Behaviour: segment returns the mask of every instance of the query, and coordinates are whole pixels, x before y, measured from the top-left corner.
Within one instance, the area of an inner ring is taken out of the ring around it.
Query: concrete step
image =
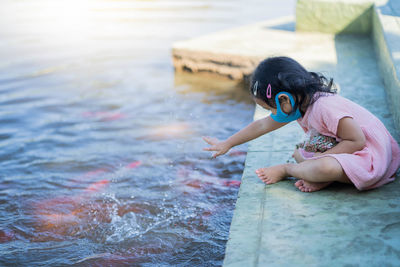
[[[246,26],[220,32],[176,43],[173,46],[173,57],[174,65],[177,71],[184,70],[194,72],[212,72],[235,79],[243,79],[248,77],[261,60],[272,55],[286,55],[295,58],[302,58],[306,67],[313,69],[318,69],[322,64],[324,69],[328,69],[334,67],[334,65],[325,64],[325,62],[334,62],[334,53],[325,53],[325,48],[334,51],[333,41],[334,34],[306,33],[294,32],[294,17],[286,17],[270,21],[266,21]]]

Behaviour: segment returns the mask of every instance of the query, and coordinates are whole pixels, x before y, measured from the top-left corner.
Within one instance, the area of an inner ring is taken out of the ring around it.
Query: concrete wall
[[[398,132],[400,132],[400,83],[399,79],[400,75],[400,60],[398,55],[400,54],[400,24],[398,24],[396,16],[382,14],[380,9],[375,6],[372,16],[372,25],[371,38],[373,42],[377,58],[381,76],[384,82],[386,92],[390,110],[393,115],[393,119]]]
[[[296,8],[296,31],[313,31],[338,34],[348,33],[357,34],[370,34],[372,42],[373,42],[381,76],[384,82],[387,96],[387,101],[395,123],[397,131],[400,132],[400,83],[399,79],[400,75],[400,14],[399,1],[346,0],[298,0]]]
[[[338,34],[341,33],[359,33],[366,34],[371,31],[371,21],[373,2],[371,1],[353,1],[315,0],[298,0],[296,7],[296,31],[313,31]]]

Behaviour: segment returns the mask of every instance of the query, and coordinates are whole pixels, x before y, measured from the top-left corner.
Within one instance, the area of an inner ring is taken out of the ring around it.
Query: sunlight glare
[[[67,1],[49,1],[45,4],[41,4],[39,8],[35,12],[35,17],[39,20],[47,23],[43,24],[41,23],[35,26],[44,27],[40,30],[51,34],[59,35],[62,40],[71,38],[76,40],[77,39],[87,38],[91,30],[91,9],[90,9],[92,1],[88,0],[71,0]]]

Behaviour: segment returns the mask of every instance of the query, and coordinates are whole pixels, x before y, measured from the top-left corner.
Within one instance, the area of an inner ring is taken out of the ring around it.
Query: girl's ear
[[[283,95],[280,95],[278,99],[279,99],[279,103],[281,104],[288,103],[290,104],[290,100],[288,96],[285,94],[281,94]]]

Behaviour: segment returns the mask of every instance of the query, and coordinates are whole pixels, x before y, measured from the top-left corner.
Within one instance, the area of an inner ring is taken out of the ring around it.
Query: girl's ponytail
[[[321,74],[319,74],[315,72],[309,72],[309,73],[313,79],[317,81],[321,90],[318,91],[321,91],[329,93],[337,93],[337,89],[334,85],[333,80],[333,78],[330,78],[329,83],[327,78]]]

